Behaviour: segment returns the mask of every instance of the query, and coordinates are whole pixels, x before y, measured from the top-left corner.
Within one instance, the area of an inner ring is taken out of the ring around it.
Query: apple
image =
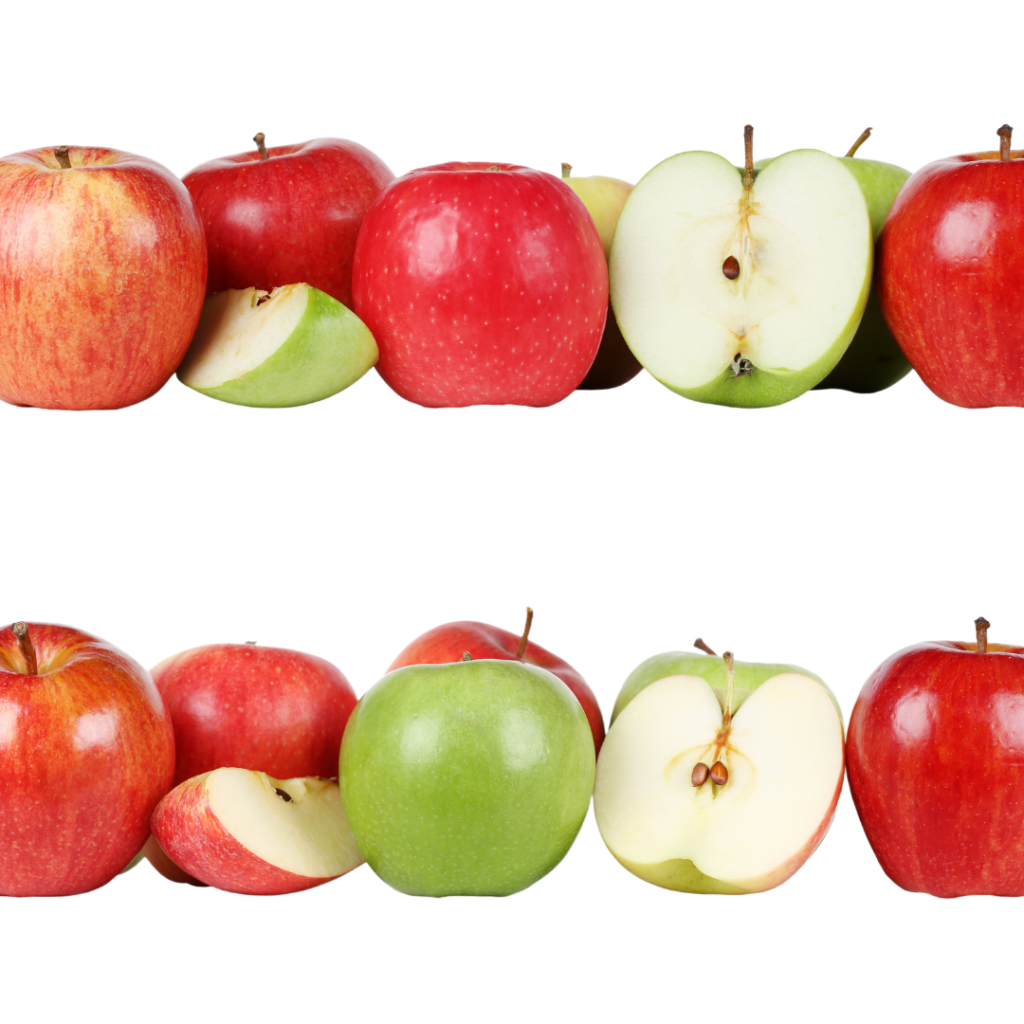
[[[858,180],[841,160],[816,150],[798,150],[779,157],[754,176],[751,127],[745,130],[746,161],[742,171],[715,154],[689,151],[662,161],[638,183],[623,208],[610,255],[611,303],[629,347],[648,371],[673,391],[695,400],[733,406],[769,406],[791,400],[823,380],[841,358],[859,326],[870,289],[873,257],[870,217]]]
[[[894,202],[879,241],[879,298],[884,316],[906,356],[928,387],[943,400],[962,407],[1024,406],[1024,321],[1021,314],[1021,296],[1024,292],[1024,151],[1010,152],[1011,128],[1006,124],[999,130],[1001,144],[999,152],[984,152],[938,160],[912,174]]]
[[[230,289],[255,287],[265,291],[293,282],[304,282],[327,293],[350,308],[353,256],[357,234],[369,205],[394,176],[384,163],[366,148],[344,139],[322,138],[295,145],[266,147],[263,133],[256,134],[257,150],[212,160],[190,171],[183,180],[200,211],[206,234],[210,263],[207,295]]]
[[[346,729],[340,760],[340,784],[345,813],[361,854],[385,883],[412,895],[507,895],[528,887],[556,866],[569,849],[586,815],[594,779],[594,745],[583,707],[562,682],[545,669],[519,661],[484,659],[447,664],[406,666],[389,673],[362,697]]]
[[[174,784],[220,767],[233,767],[264,771],[277,778],[336,775],[341,738],[356,699],[352,686],[334,665],[316,656],[285,649],[245,644],[223,643],[194,648],[166,659],[151,671],[173,723],[177,758]]]
[[[550,405],[565,398],[579,385],[595,360],[607,312],[607,264],[594,222],[573,190],[552,175],[511,164],[451,163],[415,170],[391,184],[369,209],[357,242],[353,288],[355,311],[368,326],[381,350],[377,370],[399,396],[429,407],[487,404]]]
[[[185,873],[211,886],[236,893],[259,895],[275,895],[301,891],[328,882],[356,868],[363,862],[346,823],[337,782],[316,778],[275,779],[262,772],[224,766],[180,783],[158,803],[152,817],[152,831],[163,849]]]
[[[0,159],[0,386],[0,399],[16,405],[64,409],[107,409],[132,405],[160,390],[182,360],[199,320],[206,280],[207,259],[202,227],[190,196],[178,178],[156,161],[111,149],[72,146],[37,149]]]
[[[149,835],[149,817],[160,798],[171,788],[174,769],[174,745],[170,718],[148,673],[136,661],[103,640],[67,626],[19,622],[0,631],[0,894],[16,896],[67,895],[89,891],[107,883],[131,863]]]
[[[848,769],[851,794],[870,844],[886,874],[901,888],[946,897],[980,894],[1024,896],[1024,759],[1024,647],[988,643],[988,621],[979,618],[974,642],[927,642],[908,647],[889,657],[867,680],[855,704],[849,726]]]
[[[619,214],[634,186],[621,180],[603,176],[571,177],[571,164],[562,163],[562,179],[583,201],[597,228],[607,260]],[[616,320],[613,311],[609,308],[601,343],[597,356],[586,376],[578,386],[578,390],[600,390],[618,387],[634,378],[643,369],[627,345]]]
[[[502,628],[475,621],[460,621],[448,623],[429,630],[407,645],[389,667],[388,672],[409,665],[460,662],[467,651],[474,660],[485,659],[516,660],[545,668],[566,684],[583,707],[593,736],[595,751],[599,752],[605,733],[603,720],[596,696],[580,674],[565,661],[528,639],[533,619],[533,610],[528,607],[524,633],[519,636]]]
[[[289,284],[267,292],[253,288],[224,291],[207,300],[191,347],[177,374],[182,383],[210,397],[236,404],[261,407],[295,406],[318,401],[342,391],[364,375],[377,362],[377,346],[370,332],[354,313],[331,296],[306,284]]]
[[[707,656],[673,652],[647,660],[628,677],[598,760],[594,797],[595,816],[603,839],[614,857],[633,874],[657,886],[688,892],[737,894],[764,891],[785,882],[807,859],[827,832],[842,789],[844,762],[843,724],[836,700],[819,677],[793,666],[735,662],[730,652],[719,658],[698,641]]]

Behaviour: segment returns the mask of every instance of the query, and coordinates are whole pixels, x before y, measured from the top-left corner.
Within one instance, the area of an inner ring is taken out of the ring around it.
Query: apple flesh
[[[651,884],[687,892],[735,894],[763,891],[783,883],[804,863],[822,839],[832,819],[842,787],[844,760],[843,723],[833,696],[818,678],[795,668],[732,663],[731,658],[662,655],[660,664],[671,672],[673,660],[686,671],[647,681],[618,709],[599,757],[594,797],[595,817],[606,846],[625,868]]]
[[[210,886],[237,893],[260,895],[274,895],[295,892],[321,885],[358,867],[362,861],[344,817],[337,783],[319,778],[274,779],[263,772],[232,768],[221,768],[185,781],[161,800],[154,812],[151,824],[154,836],[170,859],[189,875]]]
[[[75,146],[39,149],[0,159],[0,392],[1,400],[17,405],[64,409],[106,409],[133,405],[158,391],[176,370],[188,348],[201,312],[207,269],[206,246],[198,214],[181,180],[155,161],[115,150]]]
[[[777,158],[755,176],[751,156],[748,175],[717,155],[704,152],[682,153],[661,163],[641,179],[623,209],[612,246],[610,269],[612,305],[629,346],[646,369],[673,391],[699,401],[738,406],[769,406],[793,399],[824,379],[841,358],[859,326],[870,289],[873,256],[870,218],[858,180],[840,160],[815,150],[799,150]]]
[[[305,284],[289,284],[265,293],[255,288],[223,291],[206,301],[194,340],[177,374],[182,383],[207,396],[235,404],[260,407],[285,407],[307,404],[335,395],[362,377],[378,360],[377,346],[370,332],[354,313],[327,294]]]
[[[586,717],[578,701],[558,678],[536,666],[508,660],[470,660],[452,664],[407,666],[389,673],[362,697],[351,719],[342,744],[340,779],[344,807],[358,847],[374,871],[392,887],[412,895],[507,895],[528,887],[556,866],[571,846],[588,810],[594,777],[594,745]]]

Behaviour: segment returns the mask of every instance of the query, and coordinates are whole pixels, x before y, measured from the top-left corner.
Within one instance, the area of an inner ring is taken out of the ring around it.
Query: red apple
[[[475,621],[457,621],[433,628],[409,644],[390,665],[389,672],[404,666],[420,664],[439,664],[460,662],[467,651],[473,661],[484,659],[517,660],[547,669],[566,684],[583,707],[594,739],[595,752],[599,752],[605,733],[602,715],[596,697],[581,675],[565,661],[528,639],[533,613],[529,608],[524,633],[520,636],[498,627]]]
[[[67,626],[19,623],[0,630],[0,895],[67,895],[89,891],[107,883],[128,865],[146,842],[152,810],[173,784],[174,746],[170,719],[148,672],[115,646]]]
[[[847,768],[851,794],[870,843],[884,871],[902,888],[948,897],[972,894],[1024,895],[1024,681],[1024,648],[987,643],[987,621],[977,620],[978,642],[929,642],[904,649],[886,660],[867,681],[854,707],[848,730]]]
[[[189,347],[203,304],[207,262],[202,227],[189,194],[177,177],[155,161],[115,150],[83,147],[61,147],[34,150],[0,159],[0,399],[13,404],[65,409],[117,408],[137,403],[159,390],[177,368]]]
[[[185,875],[221,889],[242,894],[275,895],[300,891],[323,884],[359,866],[363,862],[344,816],[337,782],[316,778],[273,779],[263,772],[224,767],[183,782],[162,799],[153,813],[151,827],[161,846]]]
[[[290,650],[246,644],[217,644],[192,649],[166,659],[151,671],[173,722],[177,757],[174,784],[223,766],[265,771],[278,778],[305,776],[336,777],[342,733],[357,698],[350,684],[337,667],[318,657]]]
[[[1010,152],[1010,128],[1003,125],[1001,151],[953,157],[931,163],[911,176],[896,197],[879,239],[878,291],[882,312],[900,347],[929,388],[944,400],[964,407],[1024,406],[1024,151]]]
[[[190,171],[183,180],[201,212],[209,253],[208,295],[228,289],[256,288],[268,291],[280,286],[303,281],[352,307],[352,266],[357,234],[369,205],[394,176],[381,160],[359,144],[335,138],[322,138],[299,144],[266,148],[262,132],[255,137],[260,150],[212,160]]]
[[[377,340],[380,353],[377,369],[386,382],[405,399],[431,407],[485,404],[550,405],[563,399],[580,384],[596,357],[609,302],[607,268],[600,238],[586,207],[570,188],[553,175],[509,164],[451,163],[414,171],[392,183],[370,208],[358,238],[353,283],[355,310]]]

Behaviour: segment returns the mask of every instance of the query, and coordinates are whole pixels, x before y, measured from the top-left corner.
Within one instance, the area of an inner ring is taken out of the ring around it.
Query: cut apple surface
[[[603,839],[615,857],[634,874],[656,885],[693,892],[745,893],[771,888],[786,880],[807,858],[827,831],[841,790],[844,765],[843,725],[832,696],[819,680],[797,672],[784,672],[771,677],[749,693],[730,719],[726,704],[704,678],[694,675],[672,675],[647,685],[622,710],[608,734],[599,758],[594,798],[595,814]]]
[[[720,156],[705,152],[682,153],[655,166],[634,189],[621,214],[610,254],[611,303],[628,345],[647,370],[670,389],[696,400],[739,406],[771,406],[796,397],[823,379],[843,355],[861,320],[870,289],[873,253],[871,226],[867,206],[857,180],[839,159],[815,150],[798,150],[777,158],[761,171],[747,175]]]
[[[320,885],[351,870],[363,862],[347,824],[336,782],[317,778],[273,779],[264,773],[236,768],[221,768],[182,782],[158,804],[151,823],[154,836],[172,861],[187,874],[211,886],[235,892],[266,895],[292,892]]]
[[[178,372],[179,379],[188,386],[211,397],[236,404],[263,407],[281,407],[308,404],[336,394],[363,376],[377,362],[378,350],[370,331],[352,311],[330,296],[306,284],[289,284],[267,292],[252,288],[220,292],[205,303],[194,340]]]

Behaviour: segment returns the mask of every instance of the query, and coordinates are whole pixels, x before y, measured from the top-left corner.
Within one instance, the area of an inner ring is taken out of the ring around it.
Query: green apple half
[[[678,891],[731,894],[761,891],[781,884],[805,862],[826,833],[841,793],[844,769],[844,735],[841,715],[833,695],[819,678],[794,666],[733,663],[731,654],[720,658],[674,652],[645,661],[626,681],[599,757],[594,797],[595,817],[606,846],[623,866],[647,882]],[[724,770],[725,782],[715,782],[716,768]]]
[[[182,383],[210,397],[235,404],[259,407],[287,407],[311,403],[341,392],[365,374],[377,362],[378,348],[370,331],[354,313],[331,296],[304,283],[281,286],[268,293],[254,288],[224,291],[211,297],[204,305],[195,338],[177,374]]]
[[[700,401],[737,406],[769,406],[791,400],[820,382],[840,360],[860,323],[870,289],[873,261],[872,231],[867,206],[856,178],[841,160],[816,150],[797,150],[777,158],[755,176],[708,152],[684,152],[658,164],[635,187],[622,211],[610,253],[611,302],[628,345],[647,370],[673,391]]]
[[[594,781],[594,741],[584,710],[567,686],[547,670],[522,662],[482,659],[451,664],[407,666],[390,672],[361,698],[346,727],[340,754],[340,781],[343,806],[357,844],[372,869],[389,885],[411,895],[508,895],[529,886],[557,865],[571,845],[585,817]]]

